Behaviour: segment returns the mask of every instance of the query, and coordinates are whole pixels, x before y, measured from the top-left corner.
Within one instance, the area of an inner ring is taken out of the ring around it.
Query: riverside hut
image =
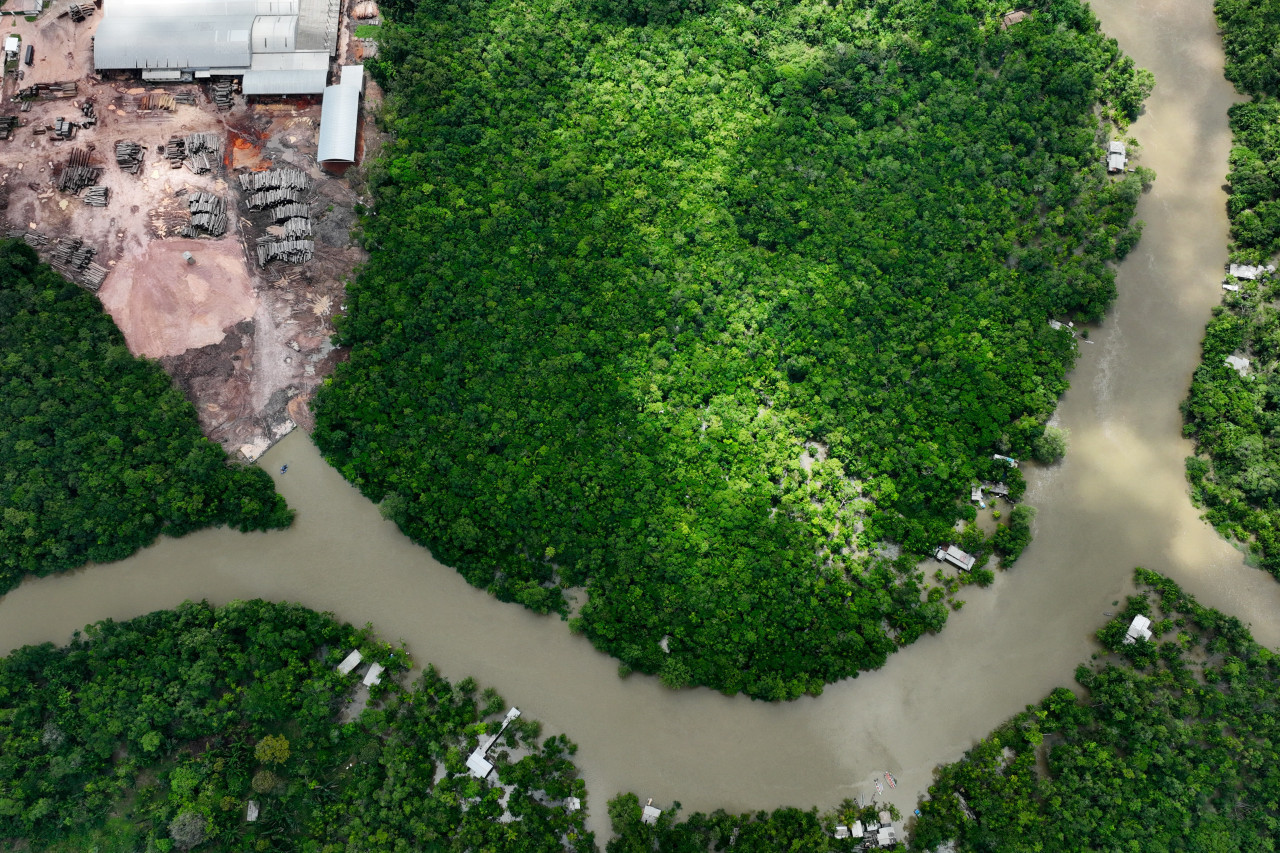
[[[1024,10],[1016,10],[1003,16],[1001,23],[1001,29],[1005,30],[1018,23],[1026,19],[1030,14]]]
[[[1224,363],[1236,371],[1239,375],[1244,376],[1248,375],[1250,364],[1249,360],[1245,358],[1233,355],[1230,355],[1225,358]]]
[[[954,545],[949,545],[944,548],[938,548],[936,552],[935,557],[938,561],[948,563],[963,571],[971,570],[976,561],[975,557],[965,552]]]
[[[1274,265],[1244,265],[1231,263],[1228,268],[1229,275],[1237,279],[1244,280],[1257,280],[1275,272],[1276,268]]]
[[[340,674],[345,675],[349,674],[362,660],[362,653],[358,650],[354,650],[338,665],[337,670]]]
[[[1124,142],[1114,141],[1109,142],[1106,163],[1108,172],[1113,174],[1124,171],[1127,165],[1127,151]]]
[[[1134,617],[1128,629],[1123,642],[1126,644],[1133,644],[1138,638],[1146,641],[1150,641],[1153,635],[1149,627],[1151,623],[1149,618],[1140,614]]]
[[[378,663],[373,663],[369,668],[363,680],[364,685],[370,687],[381,683],[381,674],[386,667]]]

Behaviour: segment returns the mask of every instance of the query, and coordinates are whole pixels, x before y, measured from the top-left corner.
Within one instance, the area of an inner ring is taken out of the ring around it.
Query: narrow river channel
[[[1106,30],[1159,81],[1144,115],[1131,132],[1144,146],[1139,162],[1158,171],[1158,182],[1138,208],[1147,232],[1120,272],[1118,304],[1084,350],[1057,417],[1073,436],[1067,461],[1052,470],[1030,472],[1027,502],[1040,508],[1035,541],[1015,568],[985,592],[976,591],[944,631],[892,657],[884,670],[829,687],[822,697],[773,706],[700,689],[673,693],[647,677],[618,680],[615,663],[569,633],[559,619],[540,618],[481,593],[405,539],[321,459],[306,437],[296,432],[267,454],[262,463],[271,472],[290,464],[278,487],[298,511],[297,525],[285,533],[245,535],[223,530],[166,540],[126,561],[26,583],[0,600],[0,654],[26,642],[65,641],[74,629],[103,617],[125,618],[193,598],[218,602],[251,597],[294,600],[358,624],[370,622],[389,640],[403,639],[418,662],[433,661],[450,678],[473,674],[546,725],[573,737],[592,797],[593,829],[607,831],[605,800],[622,789],[694,809],[763,809],[785,804],[830,806],[845,797],[873,794],[872,779],[890,769],[900,782],[889,795],[908,815],[936,764],[954,759],[989,729],[1058,685],[1072,685],[1072,672],[1093,651],[1092,634],[1131,586],[1131,569],[1139,564],[1171,575],[1202,600],[1248,621],[1262,643],[1280,645],[1280,586],[1215,535],[1188,502],[1182,463],[1191,446],[1180,437],[1179,405],[1187,389],[1210,307],[1219,300],[1226,231],[1223,185],[1229,142],[1225,111],[1236,96],[1222,76],[1222,53],[1209,3],[1183,0],[1107,0],[1093,4]]]

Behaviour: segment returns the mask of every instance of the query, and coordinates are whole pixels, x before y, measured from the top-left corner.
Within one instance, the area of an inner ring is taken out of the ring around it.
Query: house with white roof
[[[1128,629],[1123,642],[1126,644],[1132,644],[1138,639],[1150,642],[1153,636],[1150,627],[1151,622],[1149,618],[1140,614],[1134,617]]]

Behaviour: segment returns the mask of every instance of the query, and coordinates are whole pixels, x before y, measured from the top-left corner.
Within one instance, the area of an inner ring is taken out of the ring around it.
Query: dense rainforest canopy
[[[1129,221],[1146,175],[1105,176],[1097,107],[1122,120],[1135,115],[1149,86],[1079,0],[1037,0],[1023,22],[1001,26],[1009,6],[990,0],[871,0],[845,3],[711,0],[434,0],[388,3],[372,72],[387,92],[384,126],[394,136],[371,177],[376,206],[363,225],[372,258],[352,287],[339,337],[353,352],[318,396],[316,441],[334,464],[415,538],[477,585],[541,611],[566,611],[565,589],[585,585],[588,599],[573,624],[602,649],[674,686],[693,682],[770,699],[787,698],[884,662],[890,650],[944,624],[943,590],[923,591],[913,557],[949,540],[972,481],[1021,478],[991,454],[1024,455],[1041,436],[1077,351],[1070,332],[1048,327],[1050,317],[1100,318],[1115,292],[1109,261],[1126,254],[1140,233]],[[888,541],[906,547],[902,561],[876,560]],[[1029,535],[1029,523],[1003,542],[1012,555]]]
[[[399,687],[390,676],[410,668],[408,658],[370,635],[298,606],[250,600],[219,608],[190,603],[121,623],[107,621],[91,626],[64,649],[48,644],[20,649],[0,661],[0,845],[70,853],[157,851],[303,851],[309,853],[495,850],[529,853],[594,850],[594,840],[584,827],[584,811],[566,808],[570,797],[583,801],[586,790],[571,760],[575,747],[561,735],[540,740],[537,722],[516,718],[486,755],[498,766],[490,782],[471,778],[464,761],[479,739],[497,733],[506,704],[492,689],[479,694],[470,678],[452,686],[429,666],[410,690]],[[344,677],[334,666],[354,647],[389,668],[366,711],[352,706],[364,667]]]
[[[1187,458],[1194,499],[1206,509],[1206,516],[1222,532],[1248,544],[1267,570],[1280,577],[1280,373],[1276,373],[1280,358],[1280,290],[1273,275],[1257,281],[1230,279],[1240,290],[1228,292],[1207,328],[1201,366],[1196,370],[1188,400],[1183,405],[1186,435],[1195,439],[1200,456]],[[1226,47],[1226,74],[1242,92],[1255,96],[1252,101],[1231,106],[1229,112],[1233,143],[1230,159],[1228,213],[1231,225],[1231,260],[1245,264],[1274,264],[1280,249],[1280,87],[1280,6],[1273,0],[1218,0],[1215,6]],[[1240,372],[1225,364],[1227,356],[1246,359],[1249,365]]]
[[[1063,687],[1001,726],[956,763],[940,769],[914,829],[911,849],[931,850],[951,839],[957,851],[1141,851],[1147,853],[1275,850],[1280,813],[1280,660],[1255,642],[1240,621],[1197,604],[1170,580],[1140,569],[1137,579],[1151,590],[1130,598],[1123,612],[1098,633],[1107,653],[1098,664],[1078,668],[1076,678],[1085,690],[1082,699]],[[1153,640],[1124,644],[1123,639],[1133,616],[1149,616]]]
[[[151,543],[161,533],[177,536],[205,526],[227,524],[245,531],[288,526],[293,516],[262,469],[232,465],[221,448],[201,434],[195,411],[156,362],[131,356],[121,334],[96,298],[39,262],[32,249],[21,243],[0,239],[0,513],[0,593],[13,588],[27,572],[40,575],[98,562],[120,559]]]
[[[899,826],[900,814],[892,804],[873,803],[860,807],[850,800],[823,815],[815,807],[807,811],[787,806],[770,812],[731,814],[719,809],[711,814],[696,813],[683,820],[679,819],[679,807],[664,811],[653,824],[642,822],[640,802],[634,794],[623,794],[609,802],[609,813],[614,836],[606,847],[607,853],[704,853],[731,849],[736,853],[778,853],[783,850],[798,853],[828,853],[863,850],[864,836],[836,838],[836,827],[843,824],[847,828],[857,821],[868,827],[878,820],[881,810],[888,810],[895,824]],[[877,849],[906,850],[900,842]]]

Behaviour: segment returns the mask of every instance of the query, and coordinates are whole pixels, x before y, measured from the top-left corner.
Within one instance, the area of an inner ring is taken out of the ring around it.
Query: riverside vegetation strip
[[[1076,679],[1086,690],[1082,699],[1062,687],[994,731],[959,762],[940,768],[912,837],[912,850],[930,850],[951,839],[959,852],[982,851],[1273,851],[1280,821],[1280,775],[1275,774],[1280,741],[1280,663],[1272,652],[1258,645],[1238,620],[1200,605],[1165,577],[1139,568],[1136,579],[1149,590],[1130,598],[1120,616],[1097,633],[1105,651],[1100,663],[1078,667]],[[1153,642],[1122,643],[1130,618],[1141,613],[1152,618]]]
[[[0,660],[0,845],[8,849],[116,853],[144,850],[261,851],[429,850],[594,851],[594,840],[584,827],[584,811],[565,808],[566,798],[586,795],[571,759],[575,747],[561,735],[540,739],[538,723],[517,718],[490,752],[502,785],[473,780],[464,766],[467,753],[487,731],[497,731],[505,704],[493,690],[479,691],[470,678],[452,685],[428,666],[410,690],[399,687],[390,676],[408,668],[407,656],[363,632],[296,605],[249,601],[218,608],[191,603],[124,622],[106,621],[90,626],[66,647],[28,646]],[[338,716],[359,675],[340,676],[334,666],[354,645],[389,667],[383,684],[374,688],[375,706],[348,723]],[[247,821],[250,800],[260,809],[256,821]]]
[[[591,804],[572,762],[575,747],[563,735],[540,739],[537,722],[517,718],[493,750],[499,785],[470,778],[464,756],[502,720],[503,698],[466,679],[452,686],[429,666],[409,690],[396,683],[411,661],[372,635],[296,605],[249,601],[218,608],[193,603],[126,621],[91,624],[66,647],[27,646],[0,660],[0,838],[15,849],[115,853],[139,850],[402,850],[591,851],[597,849],[581,812],[565,808],[569,796]],[[940,767],[912,831],[911,849],[932,850],[951,840],[956,851],[1271,851],[1279,819],[1280,663],[1238,620],[1199,605],[1167,578],[1139,568],[1140,591],[1097,635],[1105,650],[1076,672],[1083,697],[1061,688],[996,729],[960,761]],[[639,798],[625,793],[608,803],[613,832],[608,852],[698,853],[727,847],[748,852],[857,850],[854,840],[834,838],[835,825],[870,819],[881,805],[860,808],[847,801],[828,813],[785,807],[771,812],[680,815],[669,807],[655,825],[641,823]],[[371,706],[349,723],[339,718],[360,673],[341,677],[334,667],[352,646],[389,667]],[[1130,619],[1140,613],[1152,618],[1153,642],[1122,643]],[[261,809],[256,821],[245,820],[250,799]]]
[[[1202,606],[1162,575],[1138,568],[1135,575],[1142,590],[1097,634],[1103,650],[1075,672],[1083,696],[1061,687],[994,730],[958,762],[940,766],[911,830],[910,850],[999,853],[1137,851],[1144,853],[1274,852],[1280,816],[1280,667],[1277,655],[1258,645],[1237,619]],[[791,808],[745,815],[695,814],[684,820],[668,811],[654,827],[639,823],[636,798],[622,796],[609,804],[616,838],[608,844],[608,853],[704,853],[707,849],[836,851],[862,849],[852,841],[834,839],[834,825],[869,817],[849,801],[827,814]],[[1153,641],[1122,642],[1133,615],[1152,618]]]
[[[231,464],[222,448],[202,435],[194,411],[156,362],[131,356],[120,333],[97,299],[40,262],[29,247],[13,241],[0,242],[0,593],[15,587],[26,573],[42,575],[83,565],[120,559],[153,542],[160,533],[177,536],[201,527],[225,524],[245,530],[287,527],[293,516],[264,470]]]
[[[1024,456],[1042,436],[1077,350],[1070,334],[1048,328],[1049,317],[1100,318],[1115,293],[1110,260],[1123,257],[1139,237],[1130,219],[1147,174],[1104,175],[1098,105],[1121,121],[1135,114],[1149,85],[1077,0],[1038,2],[1029,18],[1004,30],[996,2],[738,3],[573,3],[551,0],[391,3],[371,71],[388,93],[382,124],[394,137],[370,176],[377,208],[363,223],[371,260],[353,284],[337,339],[353,352],[316,398],[316,440],[326,457],[408,533],[478,586],[539,611],[566,612],[565,588],[585,585],[589,597],[572,625],[629,669],[767,699],[789,699],[883,662],[891,650],[945,624],[945,590],[926,589],[914,557],[947,540],[973,479],[1021,478],[990,457],[995,450]],[[877,558],[884,541],[906,548],[898,562]]]
[[[1280,279],[1258,282],[1242,281],[1238,292],[1227,294],[1206,329],[1202,362],[1195,372],[1189,396],[1183,407],[1186,435],[1195,439],[1198,455],[1186,460],[1193,496],[1214,526],[1254,551],[1262,567],[1280,578],[1280,374],[1276,370],[1280,355]],[[1230,159],[1228,212],[1231,225],[1230,259],[1243,264],[1272,264],[1280,250],[1280,99],[1280,57],[1274,49],[1280,37],[1280,4],[1258,0],[1220,0],[1214,5],[1226,49],[1226,77],[1253,100],[1229,108],[1233,145]],[[1224,362],[1233,353],[1250,360],[1249,376],[1241,376]]]

